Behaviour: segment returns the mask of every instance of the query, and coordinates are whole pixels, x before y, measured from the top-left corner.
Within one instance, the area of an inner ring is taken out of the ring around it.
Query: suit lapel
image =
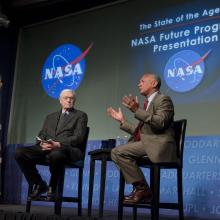
[[[74,108],[69,114],[66,119],[64,123],[63,122],[63,126],[59,129],[60,130],[55,133],[58,134],[62,132],[66,127],[69,123],[70,122],[72,121],[76,114],[75,115],[76,111]]]
[[[147,111],[152,112],[153,112],[153,108],[154,104],[156,101],[156,99],[160,97],[160,92],[158,92],[155,96],[153,100],[151,101],[147,110]]]
[[[151,102],[150,103],[147,109],[147,112],[152,112],[153,106],[153,101]]]
[[[54,135],[55,136],[57,135],[55,134],[56,132],[57,125],[59,121],[59,116],[60,118],[61,111],[59,111],[55,113],[53,118],[52,119],[50,123],[51,123],[51,128],[55,128],[53,129]]]
[[[65,121],[63,128],[65,128],[68,124],[68,123],[72,121],[73,117],[75,116],[74,112],[76,110],[71,111],[67,117],[67,119]]]

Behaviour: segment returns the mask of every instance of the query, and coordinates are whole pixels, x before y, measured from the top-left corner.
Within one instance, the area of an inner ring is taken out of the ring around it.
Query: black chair
[[[50,202],[54,202],[54,213],[61,216],[61,212],[62,202],[69,202],[78,203],[78,216],[82,216],[82,194],[83,174],[84,162],[86,149],[89,133],[89,127],[87,127],[86,133],[83,144],[81,149],[82,149],[84,153],[84,157],[82,160],[68,164],[66,164],[66,166],[63,171],[62,174],[59,179],[57,185],[56,198]],[[78,196],[76,197],[67,197],[63,196],[63,191],[65,175],[65,169],[67,168],[74,168],[78,169]],[[33,189],[33,186],[30,185],[28,189],[28,193],[26,205],[26,212],[30,212],[31,204],[32,201],[47,201],[45,196],[41,196],[37,199],[34,200],[29,196]],[[44,163],[38,163],[38,165],[42,165],[47,166],[49,165],[49,161],[45,161]]]
[[[153,193],[153,199],[150,203],[146,204],[142,204],[130,205],[123,204],[124,191],[125,185],[125,181],[121,172],[120,175],[119,196],[118,215],[118,220],[122,220],[123,216],[123,207],[133,207],[133,219],[136,220],[137,218],[137,208],[147,208],[151,209],[151,220],[159,220],[159,208],[171,209],[175,209],[179,210],[179,219],[184,220],[183,205],[183,200],[182,177],[183,159],[184,143],[185,135],[187,120],[183,119],[174,122],[175,136],[177,148],[177,158],[178,158],[177,162],[155,163],[151,162],[147,156],[142,158],[138,159],[138,165],[141,167],[150,169],[150,183],[151,189]],[[160,203],[160,169],[177,169],[177,181],[178,199],[178,203]]]

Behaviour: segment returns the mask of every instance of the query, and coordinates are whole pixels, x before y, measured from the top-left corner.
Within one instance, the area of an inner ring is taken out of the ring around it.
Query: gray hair
[[[76,95],[75,91],[70,89],[65,89],[61,91],[59,98],[61,98],[62,95],[66,92],[71,92],[73,95],[75,100]]]
[[[157,82],[157,84],[156,88],[159,90],[161,86],[161,80],[160,76],[152,73],[147,73],[143,74],[146,76],[150,76],[154,78]]]

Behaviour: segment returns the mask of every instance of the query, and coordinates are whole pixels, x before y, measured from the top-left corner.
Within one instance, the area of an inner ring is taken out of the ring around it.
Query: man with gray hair
[[[142,202],[147,202],[151,201],[153,196],[150,188],[145,178],[143,173],[137,164],[137,160],[142,157],[147,155],[152,162],[171,162],[176,160],[176,148],[173,125],[174,107],[171,98],[159,92],[161,84],[160,76],[159,78],[156,74],[146,73],[141,78],[138,84],[138,87],[141,95],[145,96],[144,110],[139,104],[137,97],[133,97],[132,95],[124,96],[121,103],[132,112],[135,118],[139,121],[138,126],[126,120],[120,108],[116,111],[111,107],[107,110],[110,116],[120,123],[120,128],[132,135],[128,143],[117,147],[112,150],[111,155],[112,159],[123,174],[124,177],[127,183],[131,183],[133,186],[133,190],[130,195],[124,197],[123,203],[128,204],[134,204]]]
[[[30,195],[32,199],[37,199],[42,194],[48,192],[47,199],[50,200],[55,196],[57,181],[66,163],[80,160],[83,158],[83,154],[80,148],[85,136],[88,119],[87,114],[74,108],[75,100],[75,92],[66,88],[60,94],[59,100],[61,105],[61,110],[48,115],[45,120],[42,128],[37,138],[35,146],[23,147],[16,148],[15,158],[28,183],[31,185],[35,186],[33,191]],[[49,167],[51,174],[50,182],[48,187],[47,183],[43,181],[36,168],[36,164],[41,161],[44,161],[45,159],[49,160]]]

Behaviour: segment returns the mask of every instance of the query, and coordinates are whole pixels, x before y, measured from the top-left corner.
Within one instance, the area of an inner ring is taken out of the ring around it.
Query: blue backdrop
[[[220,136],[194,136],[192,137],[187,137],[185,142],[183,180],[184,192],[184,210],[186,216],[194,216],[199,218],[218,219],[220,218],[220,153]],[[5,175],[5,197],[9,202],[25,204],[27,193],[27,183],[18,168],[13,157],[14,152],[17,145],[9,145],[6,150],[5,161],[6,168]],[[113,162],[108,162],[107,166],[105,200],[105,210],[117,210],[118,187],[119,179],[119,173]],[[161,201],[177,201],[176,175],[175,170],[164,170],[161,174]],[[88,203],[89,173],[90,158],[87,154],[85,161],[83,189],[83,207],[87,208]],[[76,193],[77,187],[75,183],[75,177],[79,174],[69,168],[66,172],[65,187],[64,193],[69,194]],[[99,196],[100,168],[100,162],[96,162],[93,202],[93,208],[98,208]],[[101,147],[101,141],[88,141],[87,152]],[[49,171],[46,167],[40,166],[40,172],[45,179],[49,179]],[[175,211],[163,210],[161,213],[178,214]],[[149,172],[146,168],[144,171],[148,180],[149,180]],[[131,190],[130,186],[126,186],[126,192]],[[68,206],[73,204],[64,204],[64,206]],[[125,141],[121,139],[120,142],[122,143]],[[47,203],[43,203],[45,206]]]

